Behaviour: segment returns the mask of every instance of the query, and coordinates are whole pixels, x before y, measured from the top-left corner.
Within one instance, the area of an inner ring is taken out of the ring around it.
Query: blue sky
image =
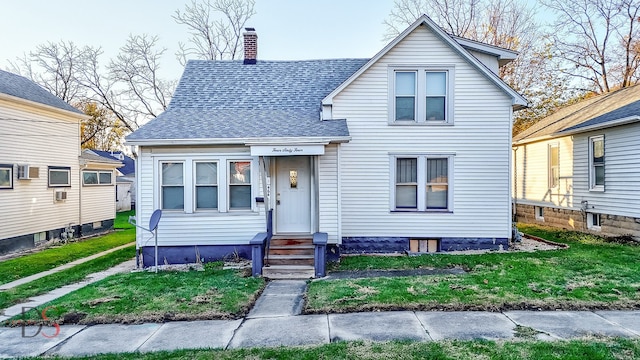
[[[3,1],[0,20],[0,67],[4,69],[8,66],[7,60],[12,60],[26,52],[33,50],[39,44],[49,41],[71,40],[78,45],[101,46],[105,52],[103,60],[115,56],[130,34],[151,34],[160,36],[161,45],[168,49],[162,64],[162,76],[178,79],[182,69],[173,55],[177,49],[178,41],[186,41],[189,37],[186,27],[176,24],[171,17],[176,9],[182,9],[189,0],[110,0],[106,1],[66,0],[47,1],[37,0]],[[382,37],[386,29],[382,23],[392,8],[393,0],[256,0],[256,15],[246,24],[256,28],[259,37],[258,58],[268,60],[333,58],[352,57],[371,57],[383,47]]]

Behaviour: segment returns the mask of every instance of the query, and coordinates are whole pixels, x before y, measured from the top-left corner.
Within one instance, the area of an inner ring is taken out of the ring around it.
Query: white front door
[[[276,166],[277,170],[276,187],[276,233],[311,233],[311,191],[310,158],[307,156],[292,156],[290,157],[278,157]]]

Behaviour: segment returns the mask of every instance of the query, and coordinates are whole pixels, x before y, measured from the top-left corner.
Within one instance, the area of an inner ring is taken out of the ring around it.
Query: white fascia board
[[[515,60],[519,53],[508,49],[464,38],[456,36],[452,36],[463,48],[495,56],[500,60]]]
[[[0,100],[4,100],[17,103],[26,106],[37,108],[40,110],[44,110],[57,113],[74,118],[74,120],[84,120],[89,119],[92,117],[83,113],[79,113],[63,109],[49,105],[33,101],[10,95],[2,93],[0,93]]]
[[[527,100],[503,81],[483,64],[466,50],[453,38],[445,32],[438,26],[426,15],[423,15],[408,27],[358,70],[322,100],[322,105],[331,105],[334,97],[374,64],[395,46],[419,26],[424,24],[426,26],[476,68],[491,81],[506,93],[512,97],[512,104],[517,109],[521,106],[527,107],[528,103]]]
[[[351,139],[350,135],[342,137],[293,137],[271,138],[219,138],[213,139],[209,138],[195,139],[133,139],[125,141],[125,145],[152,146],[165,146],[170,145],[174,146],[191,145],[264,145],[287,144],[321,144],[349,142]]]

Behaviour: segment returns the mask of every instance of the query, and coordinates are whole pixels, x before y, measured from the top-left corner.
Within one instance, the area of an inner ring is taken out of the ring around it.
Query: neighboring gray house
[[[514,138],[513,146],[514,170],[514,201],[518,221],[544,224],[564,228],[591,231],[605,235],[632,235],[640,238],[640,85],[593,97],[562,109],[540,121]]]
[[[189,61],[168,110],[127,137],[127,144],[137,146],[137,223],[146,225],[154,209],[164,209],[158,230],[159,259],[168,263],[194,261],[197,254],[206,261],[234,253],[262,262],[261,243],[273,234],[264,276],[276,277],[278,272],[308,276],[321,274],[325,256],[334,257],[342,253],[375,252],[428,252],[475,248],[507,248],[511,231],[510,168],[512,111],[526,105],[526,101],[497,77],[498,67],[514,59],[516,54],[508,50],[449,36],[424,15],[372,58],[295,61],[264,61],[257,58],[257,34],[250,28],[245,35],[245,61]],[[152,243],[141,242],[149,236],[139,230],[138,239],[146,266],[154,263]]]

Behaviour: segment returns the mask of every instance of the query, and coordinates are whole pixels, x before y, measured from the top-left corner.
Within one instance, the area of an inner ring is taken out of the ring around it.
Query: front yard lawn
[[[309,286],[306,313],[319,313],[406,309],[411,310],[485,310],[494,311],[520,309],[627,309],[640,307],[640,247],[607,242],[603,238],[571,231],[566,231],[530,226],[520,226],[525,233],[570,245],[568,249],[535,252],[493,253],[474,255],[449,255],[443,254],[407,257],[380,257],[360,256],[343,258],[335,270],[438,268],[460,267],[468,272],[460,275],[445,275],[327,280],[312,281]]]
[[[638,359],[640,355],[640,339],[589,339],[587,340],[557,341],[449,341],[427,342],[393,342],[381,343],[359,342],[341,342],[309,347],[289,347],[222,350],[183,350],[167,352],[114,354],[76,358],[72,358],[77,360],[84,359],[100,360],[139,359],[144,360],[167,359],[195,360],[214,359],[222,360],[227,359],[281,359],[285,360],[294,359],[366,359],[375,360],[398,359],[451,360],[484,359],[507,360],[525,359],[540,360],[562,359],[569,360],[611,360]]]
[[[44,305],[54,307],[46,313],[51,321],[62,323],[127,323],[158,322],[170,320],[219,319],[239,318],[247,312],[263,288],[265,283],[263,278],[243,277],[241,271],[220,269],[213,266],[205,266],[205,271],[163,271],[156,273],[145,271],[113,275]],[[39,320],[39,311],[29,311],[24,319]]]

